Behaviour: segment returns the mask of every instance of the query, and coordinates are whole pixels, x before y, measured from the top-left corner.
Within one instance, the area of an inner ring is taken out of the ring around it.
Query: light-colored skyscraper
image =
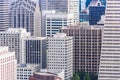
[[[38,37],[40,33],[38,33],[42,31],[38,31],[41,29],[41,24],[40,26],[41,21],[39,21],[41,17],[40,10],[38,4],[39,3],[37,3],[32,0],[16,0],[18,1],[14,1],[11,5],[10,10],[10,27],[15,28],[24,28],[29,32],[30,32],[33,37],[33,35],[35,36],[37,35]]]
[[[66,36],[66,34],[62,33],[58,33],[56,34],[52,37],[49,37],[48,39],[47,58],[47,67],[48,71],[52,72],[62,70],[60,71],[64,70],[65,72],[65,80],[70,80],[73,74],[73,38],[71,37]]]
[[[17,62],[15,58],[15,53],[14,52],[10,52],[8,51],[8,47],[0,47],[0,80],[16,80],[17,78],[16,79],[17,75],[16,76],[17,72],[16,74],[17,69]]]
[[[46,68],[46,43],[47,45],[46,40],[48,40],[44,37],[31,37],[27,38],[24,38],[22,41],[22,53],[24,54],[23,59],[24,57],[23,61],[24,63],[29,64],[39,64],[41,68]]]
[[[50,14],[46,14],[45,20],[46,22],[46,36],[50,37],[51,36],[52,36],[57,33],[58,33],[61,28],[67,26],[67,14],[57,13],[52,13]]]
[[[68,0],[68,12],[69,14],[73,14],[74,18],[73,16],[74,24],[75,25],[79,23],[79,0]]]
[[[21,45],[22,38],[29,37],[30,35],[30,33],[25,30],[27,29],[20,29],[22,28],[19,29],[15,28],[17,29],[11,28],[10,27],[7,31],[1,32],[0,33],[0,46],[8,46],[10,51],[15,51],[15,55],[18,62],[19,63],[23,62],[22,61],[22,53],[21,51],[22,47],[22,43]]]
[[[4,31],[8,29],[9,23],[9,5],[7,0],[0,0],[0,31]]]
[[[120,0],[107,0],[106,14],[105,21],[105,25],[103,34],[102,47],[102,52],[100,62],[99,76],[98,80],[120,80],[120,3],[119,5],[120,1]]]
[[[41,35],[42,37],[46,37],[46,18],[45,18],[47,14],[55,14],[55,10],[44,10],[42,11],[42,15],[41,20],[42,18],[41,23]]]

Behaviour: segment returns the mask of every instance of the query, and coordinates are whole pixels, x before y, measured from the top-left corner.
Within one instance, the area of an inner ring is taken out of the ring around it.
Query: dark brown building
[[[57,74],[47,72],[45,73],[34,73],[31,77],[30,75],[29,80],[63,80],[61,78],[57,76]]]
[[[69,36],[73,36],[74,40],[74,62],[73,67],[74,65],[74,71],[78,71],[93,72],[98,73],[99,69],[100,56],[101,52],[101,48],[102,36],[102,32],[103,28],[101,27],[93,26],[90,26],[86,27],[74,27],[62,28],[61,31],[62,33],[66,33],[68,37]]]

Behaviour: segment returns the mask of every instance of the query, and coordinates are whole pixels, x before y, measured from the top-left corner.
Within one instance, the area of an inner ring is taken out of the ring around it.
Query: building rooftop
[[[0,46],[0,54],[7,53],[8,51],[8,47],[6,46]]]

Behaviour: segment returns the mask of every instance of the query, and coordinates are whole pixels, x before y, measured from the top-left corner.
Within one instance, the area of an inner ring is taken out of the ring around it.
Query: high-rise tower
[[[42,32],[40,30],[40,26],[42,26],[38,23],[42,22],[38,20],[42,20],[40,18],[40,16],[41,15],[38,8],[40,7],[36,4],[38,3],[33,1],[35,0],[16,0],[18,1],[14,1],[11,5],[10,10],[10,27],[15,28],[24,28],[29,32],[30,32],[32,36],[40,36],[40,33],[38,32]]]
[[[99,76],[98,80],[120,80],[120,0],[107,0],[106,14],[105,21],[105,25],[103,35],[102,51],[100,63]]]
[[[4,31],[8,29],[9,21],[9,13],[8,15],[9,8],[8,1],[6,0],[0,0],[0,31]]]

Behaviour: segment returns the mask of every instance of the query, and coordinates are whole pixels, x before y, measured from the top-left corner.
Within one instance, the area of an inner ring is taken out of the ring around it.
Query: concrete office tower
[[[16,73],[17,68],[16,70],[17,66],[17,60],[15,58],[15,53],[14,52],[10,52],[8,51],[8,47],[0,47],[0,80],[16,80],[17,78],[16,79],[17,75],[16,77],[17,71]]]
[[[8,46],[10,51],[15,51],[15,55],[18,63],[21,63],[22,61],[22,57],[23,53],[21,52],[22,50],[21,51],[22,48],[21,40],[22,41],[21,39],[27,37],[31,36],[29,35],[31,34],[24,29],[19,28],[21,29],[19,29],[15,28],[17,29],[13,28],[9,28],[7,31],[1,32],[0,33],[0,46]]]
[[[118,0],[107,0],[106,14],[105,19],[105,25],[103,34],[102,47],[102,52],[100,62],[99,76],[98,80],[120,80],[120,74],[119,76],[120,72],[120,21],[119,23],[120,19],[120,7],[119,9],[120,5],[117,3],[120,3],[120,1]]]
[[[24,55],[24,60],[23,58],[24,61],[23,62],[27,64],[39,64],[41,68],[46,68],[46,46],[47,42],[46,44],[46,38],[44,37],[28,37],[30,38],[25,38],[23,39],[22,48],[23,49],[22,52]]]
[[[69,14],[73,14],[74,18],[73,16],[74,24],[75,25],[79,23],[79,0],[68,0],[68,12]]]
[[[62,28],[61,31],[62,33],[66,33],[68,37],[69,36],[72,36],[74,40],[73,45],[74,45],[73,48],[74,46],[73,50],[74,54],[73,52],[74,56],[73,54],[74,58],[73,56],[74,60],[73,64],[74,66],[74,70],[75,72],[82,71],[89,72],[93,72],[97,74],[98,74],[99,69],[99,65],[101,52],[101,48],[102,34],[102,29],[104,29],[100,26],[101,27],[97,26],[96,27],[94,26],[81,26],[83,27],[75,26],[70,26],[67,28]]]
[[[18,64],[17,69],[17,80],[29,80],[29,78],[32,74],[33,75],[34,72],[39,72],[40,70],[40,66],[36,65],[32,65],[24,64]]]
[[[66,34],[62,33],[58,33],[56,34],[52,37],[49,37],[48,40],[48,45],[47,50],[48,48],[47,53],[47,67],[48,71],[53,72],[57,71],[61,70],[60,71],[64,70],[65,72],[65,80],[70,80],[73,74],[73,38],[71,37],[66,36]]]
[[[0,31],[4,31],[8,29],[9,25],[9,5],[7,0],[0,0]]]
[[[46,14],[46,20],[45,18],[46,24],[46,36],[49,37],[53,36],[54,34],[58,33],[61,28],[67,26],[67,14],[60,13],[57,13],[53,14]]]
[[[39,29],[40,31],[39,23],[42,21],[36,21],[34,20],[40,20],[39,17],[40,19],[40,15],[39,12],[40,14],[37,4],[39,3],[36,3],[32,0],[16,0],[18,1],[14,1],[11,5],[10,10],[10,27],[15,28],[24,28],[28,31],[26,32],[30,32],[32,36],[34,36],[38,35],[39,30],[38,32]],[[38,13],[39,15],[37,15]]]
[[[97,23],[100,19],[102,15],[105,15],[105,6],[103,6],[99,0],[92,0],[92,1],[89,6],[89,24],[92,25],[96,25]]]
[[[54,11],[58,12],[68,13],[68,0],[39,0],[41,8],[41,10],[56,10]]]
[[[41,25],[41,35],[42,37],[46,37],[46,15],[49,14],[55,14],[55,10],[45,10],[41,11],[42,13],[42,15],[41,19],[42,18],[41,23],[42,27]]]

